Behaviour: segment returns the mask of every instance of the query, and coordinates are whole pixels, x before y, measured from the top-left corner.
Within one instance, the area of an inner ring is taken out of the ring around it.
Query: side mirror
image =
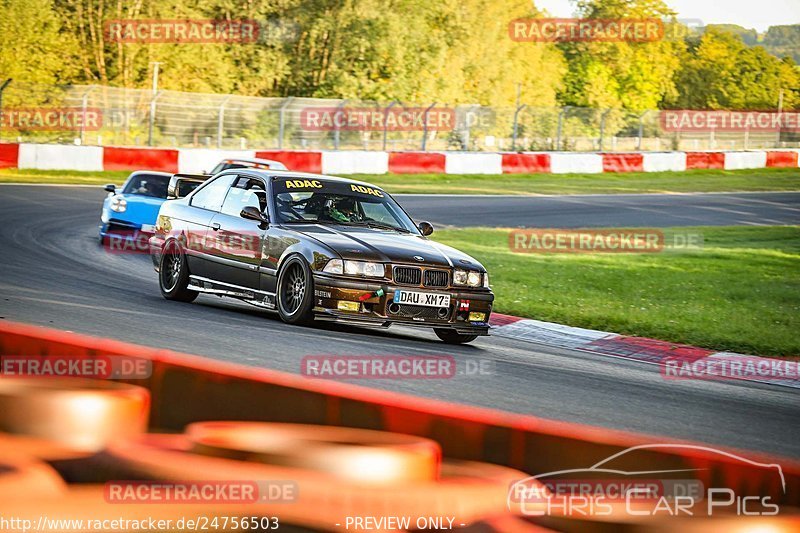
[[[269,221],[268,217],[262,213],[259,209],[253,206],[247,206],[240,211],[240,216],[243,218],[257,221],[266,225]]]
[[[113,184],[107,184],[104,186],[104,190],[112,194],[116,192],[116,186]]]
[[[422,234],[422,235],[427,236],[431,235],[432,234],[434,230],[433,226],[429,222],[423,221],[418,224],[418,228]]]

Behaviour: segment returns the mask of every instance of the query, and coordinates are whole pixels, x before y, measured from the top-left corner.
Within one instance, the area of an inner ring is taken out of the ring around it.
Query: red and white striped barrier
[[[798,168],[798,149],[703,152],[620,152],[616,153],[556,152],[410,152],[354,151],[227,150],[188,148],[172,149],[124,147],[102,147],[23,143],[19,144],[0,144],[0,168],[16,167],[34,169],[77,170],[91,171],[148,169],[169,172],[197,173],[211,170],[221,159],[236,157],[250,158],[255,157],[279,160],[292,170],[329,174],[400,174],[433,173],[459,174],[584,173],[681,171],[695,169],[723,169],[728,170],[762,168]]]

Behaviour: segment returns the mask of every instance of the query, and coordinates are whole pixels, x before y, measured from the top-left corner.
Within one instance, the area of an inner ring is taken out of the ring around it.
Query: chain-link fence
[[[571,107],[545,108],[522,105],[515,107],[489,107],[477,105],[451,105],[437,102],[419,103],[307,98],[271,98],[120,88],[95,85],[44,86],[12,82],[0,95],[2,110],[0,140],[11,142],[50,142],[98,145],[225,148],[230,149],[389,150],[545,151],[724,150],[800,147],[800,136],[796,131],[666,132],[657,109],[639,113],[616,109],[598,109]],[[97,120],[76,119],[81,113],[95,116]],[[49,122],[41,117],[49,112],[57,117]]]

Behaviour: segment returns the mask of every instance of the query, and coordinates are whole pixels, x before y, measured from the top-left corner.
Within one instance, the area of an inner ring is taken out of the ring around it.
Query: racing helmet
[[[336,221],[343,222],[349,222],[358,217],[356,209],[355,199],[351,197],[345,196],[343,197],[337,197],[329,198],[325,204],[325,211],[328,217]]]

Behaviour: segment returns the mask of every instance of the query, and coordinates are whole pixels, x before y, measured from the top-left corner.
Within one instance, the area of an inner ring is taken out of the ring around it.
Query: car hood
[[[484,267],[472,257],[448,246],[432,241],[421,235],[399,233],[394,231],[369,228],[357,228],[341,226],[308,224],[310,225],[292,225],[291,229],[316,240],[328,247],[344,259],[393,263],[408,263],[422,266],[455,267],[484,271]]]
[[[167,200],[163,198],[150,197],[134,194],[120,194],[127,202],[127,207],[124,213],[111,212],[112,218],[144,224],[155,224],[160,207]],[[108,196],[104,202],[104,207],[108,207],[111,196]]]

